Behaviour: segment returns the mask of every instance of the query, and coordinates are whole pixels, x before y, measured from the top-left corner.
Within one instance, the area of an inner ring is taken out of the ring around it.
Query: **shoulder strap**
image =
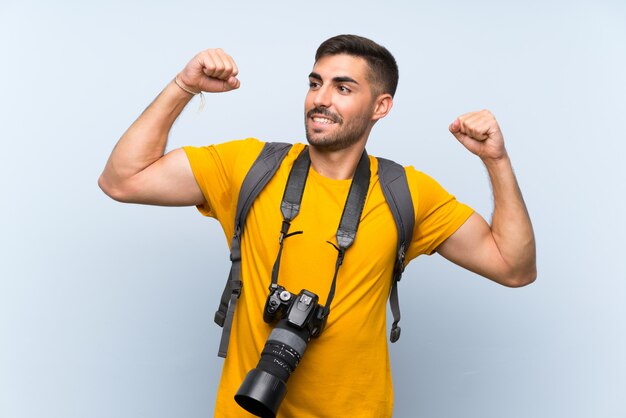
[[[406,251],[411,242],[415,219],[413,203],[411,196],[405,171],[402,166],[390,160],[382,158],[377,158],[378,162],[378,173],[382,190],[388,205],[392,213],[397,228],[398,238],[396,261],[394,268],[391,291],[389,296],[390,306],[394,319],[390,336],[390,340],[392,343],[397,341],[400,336],[401,329],[398,325],[401,316],[400,313],[397,284],[400,280],[405,266],[405,257]]]
[[[247,215],[255,199],[276,172],[292,145],[285,143],[266,143],[244,179],[239,193],[235,219],[235,228],[233,237],[231,241],[230,258],[232,264],[228,279],[221,298],[219,307],[215,314],[214,321],[223,329],[218,354],[221,358],[226,356],[236,304],[242,288],[241,274],[241,236]]]

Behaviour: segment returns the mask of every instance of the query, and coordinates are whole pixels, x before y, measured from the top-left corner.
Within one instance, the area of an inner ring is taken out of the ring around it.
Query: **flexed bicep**
[[[179,148],[168,153],[115,188],[104,188],[109,196],[116,200],[127,203],[134,203],[167,206],[190,206],[203,204],[205,199],[200,188],[195,179],[187,157],[183,149]]]
[[[460,228],[438,247],[436,251],[446,259],[464,268],[505,286],[516,287],[526,284],[517,280],[511,266],[502,255],[496,241],[493,236],[491,228],[481,215],[474,213]]]

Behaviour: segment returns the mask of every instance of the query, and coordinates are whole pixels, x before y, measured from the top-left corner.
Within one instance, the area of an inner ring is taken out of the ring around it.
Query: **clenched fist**
[[[467,113],[458,117],[449,127],[450,132],[457,138],[457,140],[471,152],[479,157],[484,161],[489,160],[498,160],[506,156],[506,150],[504,144],[504,140],[498,124],[493,114],[487,110]]]
[[[183,84],[186,88],[194,92],[224,92],[236,89],[240,87],[240,81],[236,78],[238,74],[238,69],[233,59],[221,49],[208,49],[199,53],[189,62],[178,76],[178,81]]]

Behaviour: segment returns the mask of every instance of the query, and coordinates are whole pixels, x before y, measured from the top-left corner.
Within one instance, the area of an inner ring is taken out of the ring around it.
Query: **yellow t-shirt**
[[[377,159],[370,156],[371,180],[356,239],[347,252],[337,280],[337,286],[326,328],[319,338],[311,340],[301,361],[287,382],[287,394],[279,409],[278,417],[392,417],[393,393],[386,332],[386,302],[389,293],[397,243],[397,233],[393,218],[379,185]],[[234,317],[233,329],[218,391],[215,417],[252,417],[235,402],[233,397],[249,371],[255,368],[272,327],[263,321],[262,314],[271,280],[271,270],[277,255],[282,218],[280,205],[291,166],[305,145],[295,144],[276,173],[255,201],[247,217],[241,243],[243,288]],[[310,168],[299,214],[292,222],[290,231],[304,231],[285,240],[278,283],[294,294],[305,288],[320,296],[319,304],[325,304],[332,280],[337,252],[327,241],[336,243],[336,232],[350,186],[351,180],[333,180],[321,176]],[[203,215],[216,218],[220,222],[229,243],[233,233],[237,197],[244,178],[264,144],[254,138],[205,147],[184,147],[194,174],[207,202],[198,208]],[[408,166],[406,170],[416,216],[413,240],[407,254],[407,261],[421,254],[430,254],[468,219],[473,210],[458,202],[430,177]]]

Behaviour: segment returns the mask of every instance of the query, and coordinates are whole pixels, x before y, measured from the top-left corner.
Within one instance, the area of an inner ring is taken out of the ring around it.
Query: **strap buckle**
[[[236,294],[238,298],[240,296],[243,283],[241,280],[228,280],[228,285],[231,290],[231,294]]]
[[[396,257],[396,262],[394,276],[395,281],[399,282],[405,269],[405,265],[404,263],[406,255],[405,247],[403,243],[399,249],[397,259]]]
[[[215,312],[214,321],[218,326],[223,327],[225,322],[226,315],[225,313],[218,310],[218,311]]]
[[[398,341],[400,337],[401,332],[401,328],[399,326],[395,325],[391,327],[393,328],[392,329],[390,335],[390,339],[391,343],[394,343]]]

